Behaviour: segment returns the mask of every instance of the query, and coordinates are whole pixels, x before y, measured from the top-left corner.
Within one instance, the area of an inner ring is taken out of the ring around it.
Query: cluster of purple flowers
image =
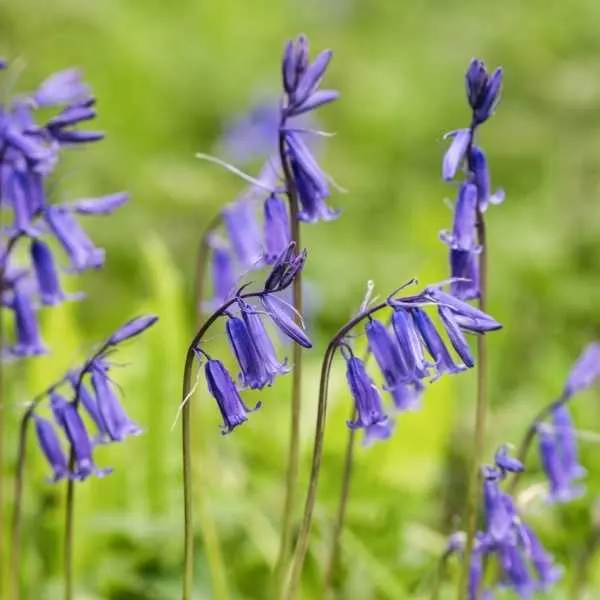
[[[47,184],[63,151],[69,148],[101,140],[102,132],[79,129],[79,125],[95,118],[95,101],[77,69],[67,69],[49,77],[33,93],[13,98],[0,108],[0,208],[11,210],[13,223],[3,229],[0,250],[0,299],[2,307],[10,310],[14,316],[14,340],[4,356],[19,357],[43,354],[47,350],[41,338],[36,311],[39,306],[52,306],[80,296],[65,294],[60,284],[59,271],[52,248],[43,237],[51,237],[62,247],[70,262],[67,270],[75,273],[102,266],[105,252],[96,247],[76,220],[76,215],[107,215],[128,201],[125,192],[102,197],[81,199],[72,203],[50,204]],[[28,266],[22,267],[14,255],[22,240],[28,240]],[[35,121],[36,109],[61,108],[58,114],[41,124]]]
[[[540,462],[548,480],[548,498],[550,502],[565,503],[583,494],[584,487],[576,483],[587,473],[579,463],[577,438],[567,404],[575,394],[589,388],[600,376],[600,343],[594,342],[587,346],[570,371],[560,399],[552,405],[549,422],[540,422],[536,424]]]
[[[225,206],[221,213],[227,240],[217,235],[211,236],[211,272],[213,284],[213,299],[210,306],[215,306],[230,298],[240,274],[273,264],[291,241],[290,215],[284,195],[297,205],[297,219],[310,223],[338,218],[339,211],[331,209],[324,201],[330,196],[329,179],[319,166],[303,136],[319,133],[298,124],[296,118],[338,98],[337,91],[318,89],[332,56],[331,50],[323,51],[310,64],[307,40],[303,35],[286,45],[282,62],[283,95],[280,105],[276,129],[279,141],[279,156],[269,158],[257,179],[239,199]],[[258,217],[259,205],[262,209],[262,227]],[[283,169],[283,184],[280,183],[279,169]]]
[[[294,243],[289,243],[274,263],[260,291],[243,293],[247,285],[240,288],[214,314],[225,316],[227,338],[240,370],[236,383],[220,360],[212,358],[200,344],[195,349],[199,359],[206,358],[205,373],[209,391],[216,401],[223,419],[222,431],[225,435],[247,420],[248,413],[261,407],[259,402],[252,410],[245,405],[239,391],[246,389],[261,389],[272,384],[275,378],[290,371],[287,360],[279,360],[262,318],[264,314],[280,332],[295,343],[308,349],[313,345],[301,326],[296,323],[294,310],[281,296],[290,286],[303,268],[306,258],[306,251],[298,253]]]
[[[483,62],[473,59],[466,73],[466,88],[467,98],[472,111],[471,122],[468,128],[450,132],[446,135],[452,142],[443,159],[443,177],[447,182],[454,179],[461,165],[465,164],[466,176],[459,189],[455,207],[452,231],[443,231],[439,237],[450,247],[450,259],[451,275],[455,279],[451,287],[452,294],[465,300],[474,299],[480,297],[479,266],[479,255],[482,249],[477,238],[477,225],[482,213],[487,209],[488,205],[500,203],[504,198],[504,193],[500,190],[492,194],[489,168],[485,152],[474,144],[476,129],[491,117],[499,100],[503,73],[501,67],[489,75]]]
[[[394,412],[419,409],[420,397],[425,388],[424,381],[429,378],[432,382],[445,373],[452,374],[462,372],[475,364],[465,333],[483,334],[501,328],[501,324],[482,311],[447,293],[439,286],[430,286],[416,296],[399,300],[389,298],[388,303],[393,310],[390,327],[370,316],[364,328],[369,348],[380,370],[384,383],[383,389],[391,395]],[[361,428],[365,430],[365,442],[387,438],[391,435],[393,423],[386,412],[378,389],[366,371],[364,362],[354,356],[348,344],[344,342],[341,347],[347,366],[347,381],[355,402],[357,418],[347,423],[350,428]],[[459,360],[453,357],[434,323],[424,309],[428,304],[436,307],[444,331]]]
[[[57,482],[65,478],[84,480],[92,474],[102,478],[113,469],[97,469],[92,455],[94,447],[98,444],[124,441],[127,437],[141,435],[142,429],[130,419],[120,402],[109,374],[111,367],[108,357],[123,342],[143,332],[157,321],[157,317],[149,315],[133,319],[120,328],[102,345],[101,349],[85,362],[80,369],[71,370],[57,383],[49,388],[46,393],[38,398],[26,417],[34,420],[38,443],[53,471],[52,482]],[[97,429],[96,435],[91,437],[80,412],[82,407]],[[38,411],[44,399],[49,401],[52,419],[45,418]],[[73,465],[71,469],[61,441],[61,432],[66,439],[73,457]],[[70,402],[57,390],[65,386],[69,387],[73,398]],[[92,390],[87,386],[86,379],[91,382]]]
[[[520,598],[530,598],[535,591],[547,589],[562,576],[563,569],[556,564],[552,556],[547,552],[534,532],[522,519],[512,497],[500,488],[500,484],[509,474],[522,472],[524,468],[521,462],[509,456],[507,449],[504,445],[496,453],[494,466],[483,466],[483,489],[485,524],[485,529],[477,533],[470,570],[469,591],[469,600],[475,600],[482,583],[484,558],[495,557],[500,569],[500,586],[512,589]],[[484,593],[484,598],[491,599],[493,590],[488,588]]]

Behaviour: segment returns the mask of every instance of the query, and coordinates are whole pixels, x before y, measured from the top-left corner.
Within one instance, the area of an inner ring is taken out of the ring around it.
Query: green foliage
[[[123,188],[132,191],[133,201],[108,221],[91,223],[92,236],[108,250],[108,267],[78,282],[90,297],[82,303],[44,312],[45,335],[54,355],[6,369],[11,425],[7,450],[12,460],[20,403],[42,389],[91,343],[134,314],[147,310],[161,314],[159,325],[118,358],[131,365],[117,374],[130,413],[148,429],[145,436],[98,450],[98,463],[115,467],[114,475],[77,486],[76,549],[77,599],[158,600],[177,597],[181,563],[181,482],[178,427],[171,429],[178,406],[185,346],[193,331],[191,291],[196,246],[203,226],[221,204],[239,193],[241,181],[193,158],[195,150],[213,151],[230,113],[247,109],[258,91],[277,93],[280,51],[286,38],[304,29],[315,47],[332,46],[336,53],[328,84],[342,91],[341,102],[322,111],[323,125],[339,134],[327,143],[324,165],[349,192],[333,199],[344,211],[340,221],[303,229],[310,255],[307,272],[324,301],[316,319],[316,347],[307,357],[303,427],[304,468],[310,456],[319,362],[326,340],[359,304],[367,279],[374,279],[381,294],[414,275],[424,282],[445,278],[447,257],[436,233],[449,225],[450,214],[441,198],[454,196],[454,187],[440,182],[441,134],[467,122],[462,75],[473,54],[506,68],[505,96],[496,116],[481,131],[495,182],[508,192],[504,206],[489,209],[492,312],[506,330],[490,338],[492,404],[486,442],[490,455],[500,441],[518,441],[530,417],[560,390],[564,376],[583,345],[599,334],[600,194],[598,129],[600,125],[598,3],[582,0],[566,3],[508,0],[498,3],[371,0],[202,1],[100,0],[94,2],[23,0],[0,3],[0,50],[23,65],[16,88],[29,89],[49,72],[72,64],[83,67],[99,99],[100,124],[109,134],[107,141],[84,153],[74,153],[61,178],[60,197],[89,196]],[[340,599],[425,598],[445,536],[461,513],[471,446],[474,378],[467,375],[434,384],[426,395],[423,412],[399,417],[392,442],[358,450],[343,548]],[[219,436],[217,411],[203,390],[194,397],[195,482],[219,531],[235,599],[264,598],[276,555],[287,436],[289,379],[263,394],[264,407],[231,437]],[[31,444],[27,486],[24,577],[31,597],[55,599],[60,589],[63,489],[43,484],[44,468]],[[341,370],[335,370],[318,510],[305,576],[304,598],[316,598],[339,489],[349,403]],[[583,462],[590,471],[587,497],[564,508],[547,507],[538,497],[529,505],[529,518],[564,565],[573,566],[584,546],[600,491],[600,459],[594,443],[583,442]],[[597,391],[575,401],[575,421],[586,430],[598,429]],[[211,598],[198,527],[197,598]],[[532,457],[528,483],[540,482],[537,461]],[[592,564],[592,589],[600,589],[600,577]],[[563,590],[548,598],[566,598]]]

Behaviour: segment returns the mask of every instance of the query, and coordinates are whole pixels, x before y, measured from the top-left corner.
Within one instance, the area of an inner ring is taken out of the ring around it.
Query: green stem
[[[7,407],[4,395],[4,369],[2,360],[0,359],[0,597],[4,597],[4,594],[7,590],[9,577],[6,576],[8,565],[5,554],[5,526],[7,515],[6,516],[5,485],[5,445],[6,413]],[[21,239],[23,233],[19,233],[9,239],[0,260],[0,288],[3,284],[5,271],[8,264],[9,256],[16,246],[17,242]],[[4,350],[4,321],[2,311],[0,309],[0,358]],[[15,552],[11,550],[13,557]],[[2,194],[2,190],[0,190],[0,197]]]
[[[182,600],[191,600],[193,585],[194,551],[194,540],[192,490],[192,456],[190,442],[191,416],[190,405],[190,395],[192,388],[192,371],[195,358],[195,350],[206,332],[216,320],[224,314],[230,306],[236,302],[235,297],[226,302],[209,317],[201,326],[188,347],[184,366],[182,400],[182,459],[183,481],[184,511],[184,557],[182,591]],[[205,503],[202,498],[201,507],[201,530],[207,559],[215,595],[218,600],[224,600],[228,597],[226,573],[216,530]],[[242,298],[250,298],[257,297],[261,293],[249,293],[238,296]]]
[[[36,407],[52,390],[60,385],[65,381],[64,377],[42,392],[34,397],[21,419],[19,434],[14,489],[13,509],[10,540],[11,558],[12,600],[19,600],[21,594],[20,583],[20,576],[22,541],[22,527],[23,495],[26,460],[27,438],[31,418]]]
[[[477,337],[477,392],[473,454],[468,487],[467,510],[467,536],[463,566],[459,579],[458,598],[462,600],[467,597],[470,566],[474,545],[476,531],[480,497],[479,488],[479,481],[480,465],[483,459],[485,436],[485,424],[487,404],[487,357],[485,336],[481,335]],[[485,312],[487,301],[488,254],[484,216],[478,206],[477,213],[477,230],[478,242],[482,249],[479,258],[479,271],[480,295],[478,305],[481,310]],[[478,600],[481,590],[476,595]]]
[[[447,550],[445,550],[438,560],[437,567],[431,596],[431,600],[438,600],[441,587],[444,577],[446,571],[446,567],[448,559],[452,553]]]
[[[339,502],[337,516],[334,528],[330,552],[325,574],[322,598],[327,598],[331,587],[332,589],[335,571],[339,558],[341,536],[345,520],[350,488],[356,433],[356,429],[349,429],[342,478],[342,482]],[[357,415],[356,407],[354,408],[351,414],[351,420],[355,422]]]
[[[300,578],[308,546],[322,459],[327,411],[329,377],[334,356],[341,340],[361,321],[376,312],[389,306],[387,302],[382,302],[357,315],[339,330],[330,342],[326,350],[322,365],[319,388],[316,427],[310,476],[302,521],[293,557],[289,576],[283,597],[287,600],[294,600],[299,590]]]
[[[350,490],[356,433],[355,429],[349,428],[344,464],[339,504],[332,539],[328,562],[326,566],[322,598],[327,598],[329,590],[332,586],[336,567],[339,559],[341,537],[345,520]],[[357,416],[357,412],[354,406],[350,416],[351,421],[355,421]],[[366,364],[371,354],[368,348],[362,361]]]
[[[284,574],[289,561],[292,543],[292,530],[295,500],[297,491],[298,479],[300,444],[300,424],[302,393],[301,389],[302,377],[302,349],[298,344],[294,344],[292,352],[292,365],[293,363],[290,433],[284,502],[282,518],[280,545],[274,573],[277,598],[284,582]],[[297,191],[287,158],[283,133],[280,129],[279,138],[279,154],[284,176],[290,211],[291,240],[296,243],[296,248],[300,249],[300,221],[298,215],[298,202]],[[293,303],[296,313],[296,321],[300,322],[302,311],[302,279],[300,271],[293,282]]]
[[[64,600],[72,600],[73,596],[73,543],[74,521],[74,483],[72,477],[67,480],[67,488],[65,514],[65,532],[64,555]],[[73,472],[75,463],[73,450],[71,448],[69,460],[69,471]]]

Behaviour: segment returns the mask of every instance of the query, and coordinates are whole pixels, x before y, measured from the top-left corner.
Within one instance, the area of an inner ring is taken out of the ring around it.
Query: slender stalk
[[[12,596],[13,600],[19,600],[20,596],[20,579],[21,545],[22,507],[22,501],[26,460],[26,448],[28,427],[32,411],[27,410],[21,421],[18,444],[17,465],[15,477],[14,500],[11,533],[11,539],[12,561],[11,567],[12,589]]]
[[[459,579],[458,596],[459,600],[464,599],[467,595],[470,566],[474,546],[480,497],[479,490],[479,474],[484,450],[487,402],[487,357],[485,336],[481,335],[477,339],[477,391],[473,455],[468,487],[467,510],[467,536],[463,566]],[[485,312],[487,301],[488,254],[484,216],[479,206],[477,212],[477,232],[478,242],[482,249],[479,259],[479,273],[480,293],[478,305],[481,310]],[[476,595],[478,600],[481,590]]]
[[[451,556],[452,552],[446,550],[440,557],[438,561],[436,570],[435,579],[432,589],[431,600],[438,600],[442,583],[445,575],[448,558]]]
[[[73,600],[73,550],[74,516],[74,483],[72,478],[68,478],[67,487],[65,511],[65,523],[64,562],[64,600]],[[71,448],[69,460],[69,471],[73,472],[75,460],[73,451]]]
[[[302,521],[291,565],[289,578],[283,596],[284,600],[293,600],[298,593],[301,574],[308,546],[322,459],[327,410],[329,377],[334,356],[340,342],[359,322],[376,312],[388,306],[388,302],[382,302],[358,314],[339,330],[328,345],[323,360],[320,379],[316,427],[310,476]]]
[[[184,371],[183,404],[181,419],[182,430],[183,489],[184,499],[184,568],[182,600],[190,600],[192,595],[194,556],[192,497],[191,459],[190,438],[190,405],[188,397],[191,387],[191,377],[194,355],[191,345],[186,356]]]
[[[5,436],[6,404],[4,396],[4,369],[1,357],[4,351],[4,321],[1,309],[0,312],[0,567],[3,576],[0,576],[0,597],[3,597],[9,579],[6,575],[6,570],[8,562],[5,555],[5,525],[7,516],[5,513],[6,507],[4,482],[5,476]],[[23,234],[19,233],[9,239],[0,259],[0,287],[4,286],[4,276],[10,254]],[[0,190],[0,197],[3,191]]]
[[[36,407],[52,390],[64,382],[64,377],[33,399],[21,419],[18,442],[17,459],[14,488],[13,509],[10,540],[11,554],[11,564],[12,596],[13,600],[20,600],[20,575],[22,540],[22,525],[23,495],[26,460],[27,438],[31,418]]]
[[[341,536],[346,515],[347,504],[349,497],[355,444],[356,438],[356,429],[348,428],[348,437],[345,456],[340,497],[336,521],[334,529],[328,563],[325,572],[324,584],[322,598],[327,598],[329,589],[333,584],[333,580],[339,556]],[[351,421],[355,421],[357,417],[356,407],[353,407],[350,418]],[[366,364],[371,354],[370,349],[367,349],[364,356],[363,361]]]
[[[337,515],[333,533],[329,558],[325,572],[322,599],[328,598],[328,593],[333,584],[335,571],[339,558],[341,536],[345,520],[350,488],[356,433],[355,429],[349,428],[344,464],[341,489]],[[356,420],[357,414],[356,408],[353,408],[351,415],[351,421]]]
[[[190,429],[191,421],[189,397],[192,389],[192,372],[195,356],[195,351],[201,339],[214,322],[225,313],[230,306],[236,302],[235,297],[226,302],[209,317],[201,326],[188,347],[184,366],[182,400],[182,457],[184,508],[184,556],[182,592],[182,600],[192,600],[194,556],[192,486],[192,456],[190,444]],[[203,530],[204,542],[216,598],[220,600],[227,598],[226,578],[221,554],[217,536],[212,527],[210,519],[205,519]],[[238,296],[243,299],[258,297],[261,293],[249,293]]]
[[[302,393],[301,387],[302,379],[302,348],[294,343],[292,354],[293,369],[292,378],[291,421],[284,503],[282,517],[280,545],[274,573],[275,584],[278,595],[283,583],[284,574],[290,557],[294,506],[297,490],[300,441],[300,420]],[[300,223],[298,215],[298,198],[297,191],[287,158],[285,148],[284,135],[281,129],[285,122],[285,111],[283,111],[279,137],[279,154],[284,176],[290,211],[291,238],[296,244],[296,248],[300,248]],[[299,272],[293,283],[293,303],[296,313],[296,319],[298,323],[302,312],[302,278]]]

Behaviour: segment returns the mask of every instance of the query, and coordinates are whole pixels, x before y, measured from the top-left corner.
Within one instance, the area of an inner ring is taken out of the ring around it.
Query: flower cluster
[[[291,241],[290,216],[284,195],[297,205],[297,216],[300,221],[311,222],[335,219],[340,213],[328,206],[325,201],[330,196],[329,179],[319,166],[304,136],[319,133],[298,123],[296,118],[336,99],[339,95],[336,91],[318,89],[332,56],[329,50],[321,52],[313,62],[309,62],[308,43],[304,35],[286,45],[282,61],[283,97],[280,104],[277,129],[279,144],[279,156],[270,158],[256,179],[247,177],[251,182],[250,189],[239,198],[223,208],[221,215],[226,234],[226,239],[214,234],[209,241],[212,249],[211,270],[214,297],[210,305],[214,307],[228,299],[235,287],[235,282],[240,273],[273,264]],[[278,167],[283,169],[283,184],[279,180]],[[258,218],[258,206],[262,207],[262,218]]]
[[[40,334],[36,311],[39,306],[52,306],[80,296],[66,294],[62,289],[54,253],[44,237],[49,235],[62,247],[69,260],[68,271],[75,273],[102,266],[105,252],[96,247],[76,220],[76,215],[108,215],[128,200],[124,192],[97,198],[88,198],[69,203],[53,204],[49,202],[47,181],[54,171],[63,151],[69,148],[101,140],[104,135],[100,132],[79,129],[79,125],[95,118],[95,101],[77,69],[67,69],[49,77],[32,93],[14,98],[0,108],[0,171],[1,207],[12,212],[12,223],[2,230],[2,242],[0,246],[0,299],[2,306],[13,311],[15,328],[14,342],[5,355],[12,357],[30,356],[46,353]],[[28,266],[22,267],[14,264],[13,253],[22,240],[28,240]],[[37,109],[60,108],[60,112],[40,125],[34,118]]]
[[[136,436],[142,433],[142,429],[130,419],[119,400],[110,376],[111,367],[108,357],[120,344],[146,330],[157,321],[157,317],[149,315],[133,319],[120,328],[77,370],[71,370],[58,382],[37,398],[25,417],[34,421],[38,444],[53,471],[52,483],[67,478],[84,480],[91,475],[101,477],[111,472],[111,469],[98,469],[92,456],[95,445],[121,441],[130,436]],[[98,431],[95,437],[90,436],[81,413],[81,406]],[[40,415],[41,403],[47,399],[51,408],[52,420]],[[61,441],[61,433],[66,439],[73,458],[73,466],[71,469]],[[70,402],[59,391],[61,387],[68,387],[73,398]],[[86,380],[91,382],[91,391]]]
[[[512,497],[501,489],[499,484],[511,473],[519,473],[523,471],[522,463],[509,455],[506,446],[502,446],[496,453],[494,466],[484,466],[482,470],[485,525],[484,530],[477,533],[474,551],[471,559],[469,587],[469,599],[474,600],[479,597],[478,592],[482,584],[484,558],[488,559],[495,557],[501,572],[500,585],[511,589],[522,598],[529,598],[536,590],[546,590],[562,576],[562,568],[555,563],[553,557],[547,552],[534,532],[523,520],[519,513]],[[484,597],[491,598],[492,590],[486,590]]]
[[[281,293],[286,291],[303,268],[306,258],[306,251],[297,253],[295,243],[289,243],[273,264],[261,290],[254,292],[244,292],[248,285],[242,286],[223,303],[206,322],[211,324],[218,316],[226,317],[226,331],[229,344],[239,368],[237,384],[220,360],[212,358],[202,346],[200,334],[194,349],[199,360],[206,359],[204,369],[209,391],[216,401],[223,419],[222,431],[225,435],[247,420],[248,413],[259,408],[260,402],[251,410],[244,403],[239,392],[245,389],[261,389],[272,384],[275,378],[290,371],[287,360],[280,361],[277,356],[261,315],[266,315],[274,326],[285,336],[305,349],[313,345],[305,333],[300,319],[300,325],[296,322],[294,309],[281,297]]]
[[[381,373],[384,383],[383,389],[391,395],[394,412],[419,409],[421,395],[425,388],[424,381],[428,379],[434,381],[445,373],[452,374],[462,372],[475,364],[465,333],[483,334],[501,328],[501,324],[484,312],[445,292],[439,284],[427,288],[418,295],[401,299],[388,298],[387,305],[393,309],[390,326],[385,325],[368,314],[365,332],[369,348]],[[350,428],[361,428],[365,430],[365,441],[369,442],[375,439],[385,439],[391,435],[392,422],[383,407],[379,391],[366,371],[364,362],[354,356],[347,342],[343,342],[341,348],[347,367],[347,380],[356,408],[357,419],[347,422]],[[453,357],[434,322],[424,308],[431,305],[435,306],[444,332],[456,354],[457,359]]]
[[[456,279],[452,285],[452,294],[465,300],[478,298],[480,294],[479,269],[479,255],[482,249],[477,239],[476,229],[478,220],[489,204],[498,204],[504,199],[503,191],[491,192],[490,174],[485,153],[474,142],[477,128],[491,117],[499,100],[503,73],[501,67],[489,75],[483,62],[473,59],[466,73],[466,92],[471,111],[471,122],[469,128],[452,131],[445,136],[452,139],[451,145],[444,156],[442,172],[444,180],[451,181],[456,175],[460,167],[464,162],[466,170],[466,179],[460,184],[455,207],[452,231],[443,231],[439,236],[450,247],[450,258],[451,276]]]
[[[536,431],[538,438],[538,447],[541,465],[548,480],[548,501],[562,503],[580,496],[585,489],[576,483],[587,473],[579,463],[577,439],[567,404],[575,394],[589,388],[600,376],[600,344],[595,342],[588,345],[573,366],[568,376],[560,399],[550,406],[550,422],[542,421],[536,423]]]

